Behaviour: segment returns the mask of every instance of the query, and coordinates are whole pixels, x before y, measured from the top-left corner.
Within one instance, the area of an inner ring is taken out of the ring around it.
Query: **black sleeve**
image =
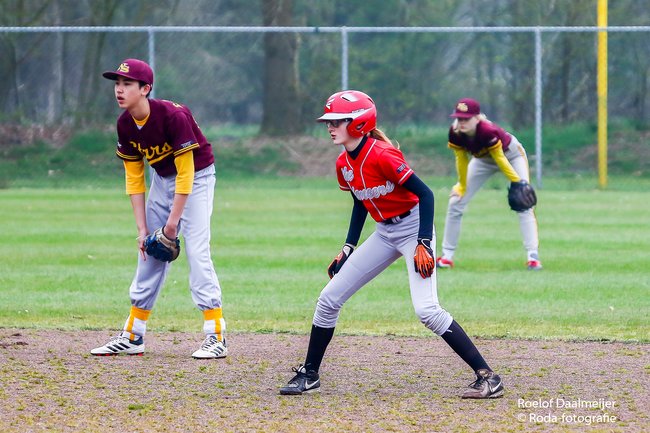
[[[408,190],[418,196],[419,200],[419,216],[420,222],[418,234],[418,238],[432,239],[434,214],[434,195],[430,188],[429,188],[414,172],[403,185]]]
[[[354,194],[351,194],[354,202],[352,211],[348,233],[346,240],[346,243],[356,246],[360,238],[361,234],[368,212],[363,203],[354,196]]]

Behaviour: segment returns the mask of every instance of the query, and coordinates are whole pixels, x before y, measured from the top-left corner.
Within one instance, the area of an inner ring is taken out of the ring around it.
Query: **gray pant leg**
[[[189,197],[181,219],[180,232],[183,237],[184,247],[189,266],[189,282],[192,298],[196,306],[202,311],[221,307],[221,289],[211,256],[210,244],[211,236],[210,224],[213,207],[215,183],[214,165],[196,173],[192,193]]]
[[[138,251],[138,265],[129,290],[132,305],[141,309],[148,310],[152,309],[170,268],[170,263],[159,261],[148,255],[145,261]],[[171,201],[169,197],[170,180],[163,178],[153,172],[146,208],[147,227],[150,233],[165,224],[171,209]],[[172,181],[172,200],[173,198],[173,179]]]
[[[409,279],[409,284],[412,303],[416,314],[423,325],[438,335],[441,335],[448,330],[453,320],[452,316],[439,304],[437,293],[437,286],[436,269],[431,277],[425,279],[416,271],[413,258],[417,244],[417,230],[419,226],[419,216],[416,212],[399,224],[395,225],[397,229],[393,234],[399,251],[404,256]],[[435,250],[436,236],[434,231],[431,244]]]
[[[526,211],[517,213],[524,247],[528,253],[537,252],[539,244],[537,221],[534,213],[534,209],[530,209]],[[518,140],[513,136],[511,144],[506,155],[514,169],[521,178],[529,182],[529,166],[525,150]]]
[[[335,327],[343,304],[364,285],[371,280],[397,259],[400,255],[396,248],[388,243],[375,231],[369,238],[352,253],[341,269],[330,281],[320,293],[313,319],[313,325],[324,328],[331,328]]]
[[[445,222],[444,234],[442,244],[442,253],[445,258],[452,258],[459,241],[461,227],[462,217],[466,207],[473,197],[490,177],[499,169],[495,163],[491,164],[482,158],[476,158],[472,157],[468,166],[466,191],[462,198],[455,195],[450,196],[448,206]]]

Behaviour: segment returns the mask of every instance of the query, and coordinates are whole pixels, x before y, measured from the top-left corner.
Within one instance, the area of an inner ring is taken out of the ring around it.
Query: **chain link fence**
[[[92,129],[111,131],[118,113],[110,83],[101,77],[101,71],[114,69],[124,57],[138,57],[148,60],[156,69],[155,97],[180,101],[190,106],[204,129],[226,130],[235,137],[239,131],[255,131],[262,118],[263,94],[264,32],[299,32],[298,76],[301,99],[291,102],[301,106],[302,118],[286,120],[305,123],[307,135],[313,133],[313,122],[327,96],[340,88],[358,88],[374,96],[380,112],[380,125],[393,134],[411,139],[411,134],[426,136],[428,128],[443,131],[441,141],[429,145],[444,153],[444,135],[455,100],[468,95],[480,100],[487,116],[516,134],[527,148],[538,181],[544,176],[563,175],[576,171],[596,175],[596,37],[599,27],[295,27],[279,28],[261,27],[0,27],[0,51],[3,55],[0,103],[3,109],[0,119],[0,146],[22,145],[39,138],[60,146],[77,132]],[[638,155],[648,149],[647,108],[650,101],[650,45],[646,44],[649,27],[609,27],[609,96],[611,163],[614,175],[649,176],[649,169]],[[565,137],[564,143],[552,133],[563,128],[576,137]],[[579,153],[572,152],[566,141],[574,141]],[[428,145],[414,139],[415,147],[424,148]]]

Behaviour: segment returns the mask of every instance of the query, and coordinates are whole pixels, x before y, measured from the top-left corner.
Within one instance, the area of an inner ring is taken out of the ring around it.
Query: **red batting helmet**
[[[350,90],[335,93],[328,98],[324,108],[324,114],[316,120],[321,121],[340,119],[352,119],[346,128],[351,137],[361,137],[376,128],[377,120],[377,114],[375,104],[371,97],[360,91]]]

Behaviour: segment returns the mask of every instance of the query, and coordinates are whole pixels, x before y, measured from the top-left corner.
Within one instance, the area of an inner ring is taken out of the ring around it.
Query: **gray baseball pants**
[[[189,196],[179,224],[179,233],[183,238],[182,247],[189,263],[189,285],[192,298],[197,307],[203,311],[221,307],[221,288],[211,259],[210,246],[211,234],[210,227],[216,179],[214,164],[195,173],[192,192]],[[131,305],[144,310],[151,310],[164,283],[171,264],[166,262],[162,262],[148,256],[146,262],[138,253],[138,264],[135,276],[130,287]],[[162,177],[152,171],[152,179],[146,207],[147,226],[150,233],[165,224],[170,213],[175,191],[175,176]]]
[[[377,223],[376,231],[352,253],[341,269],[323,289],[318,300],[313,320],[314,325],[324,328],[335,328],[343,304],[355,293],[400,257],[404,255],[408,274],[411,298],[417,316],[424,325],[438,335],[442,335],[449,327],[453,320],[452,316],[439,305],[435,271],[432,277],[424,279],[415,271],[413,258],[417,242],[417,235],[419,227],[419,205],[416,205],[408,216],[396,224]],[[434,231],[432,242],[433,247],[436,241]]]
[[[451,260],[453,256],[459,241],[462,217],[467,205],[488,179],[500,170],[492,157],[488,155],[480,158],[471,157],[468,167],[466,191],[462,198],[452,194],[449,200],[442,246],[442,256]],[[539,244],[537,222],[533,208],[526,211],[517,213],[524,246],[529,255],[537,252]],[[516,137],[511,135],[512,139],[508,149],[505,154],[516,173],[523,179],[529,182],[529,167],[526,152]]]

